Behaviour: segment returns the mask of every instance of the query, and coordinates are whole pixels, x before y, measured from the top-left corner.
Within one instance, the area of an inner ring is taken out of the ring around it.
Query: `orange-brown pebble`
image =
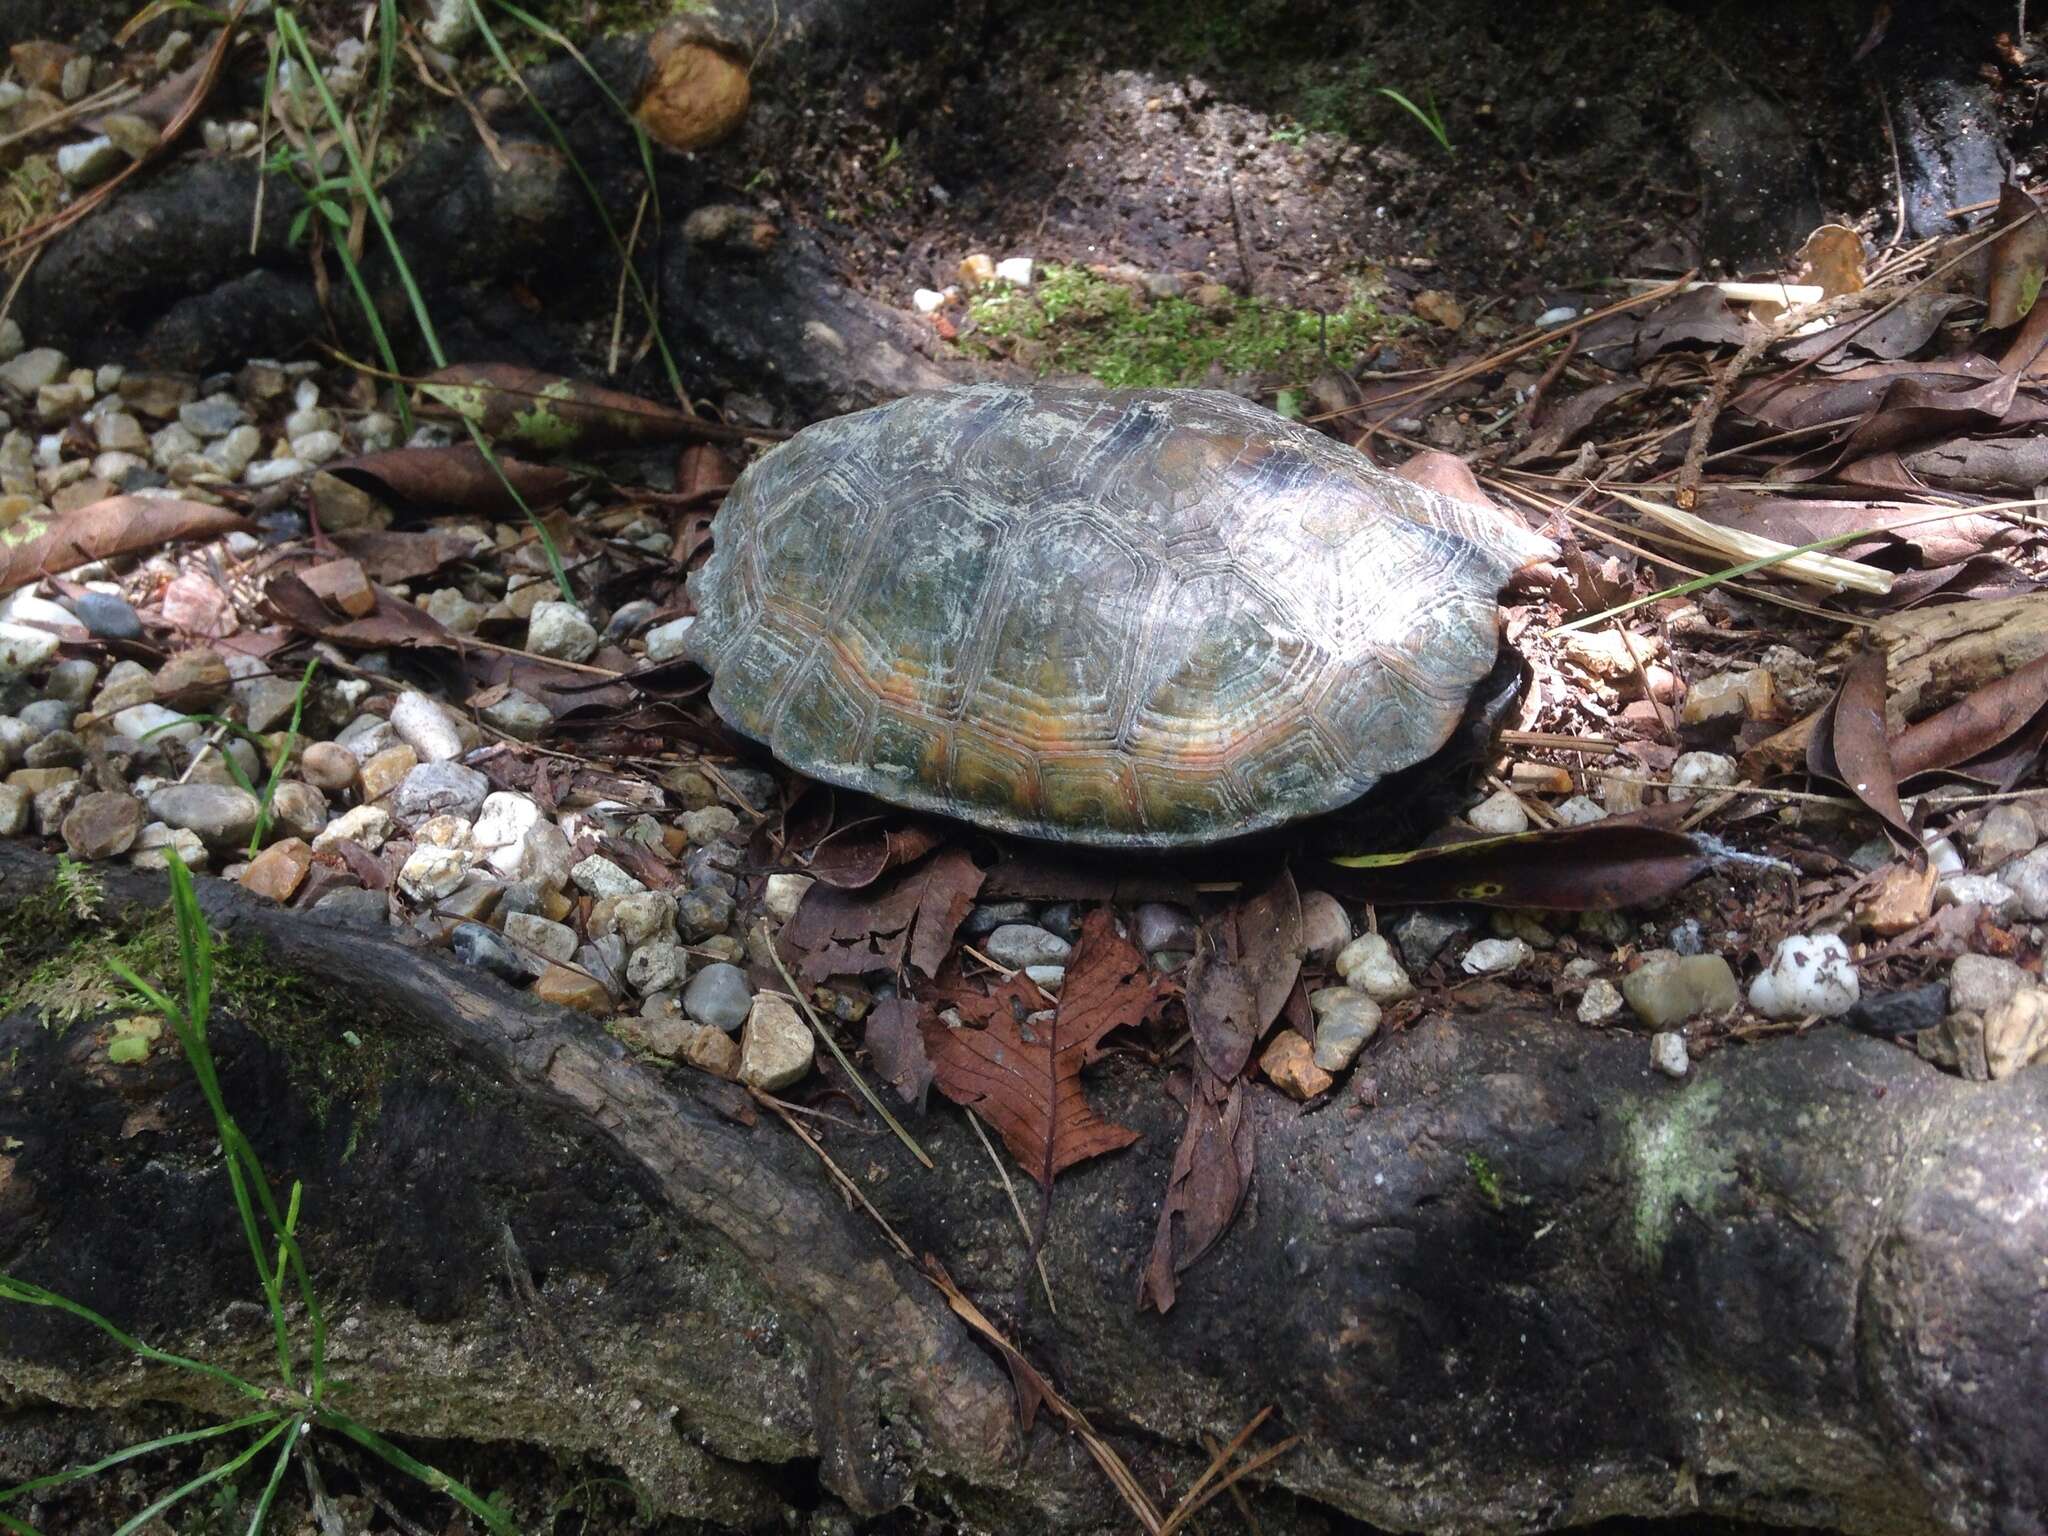
[[[1278,1033],[1262,1054],[1260,1061],[1261,1072],[1280,1090],[1296,1100],[1305,1102],[1327,1091],[1333,1086],[1335,1078],[1314,1064],[1312,1044],[1290,1028],[1285,1028]]]
[[[358,764],[353,754],[335,742],[314,742],[304,749],[301,766],[306,781],[322,791],[335,792],[345,790],[355,783],[358,772]]]
[[[602,984],[584,973],[558,964],[551,964],[535,981],[531,992],[538,1000],[598,1015],[608,1014],[612,1009],[611,998]]]
[[[305,568],[300,574],[306,585],[325,601],[351,617],[365,617],[377,607],[377,596],[361,564],[353,559],[340,559]]]
[[[312,849],[299,838],[287,838],[262,851],[243,871],[239,882],[248,890],[277,902],[287,901],[304,881],[313,859]]]
[[[377,753],[361,765],[362,798],[366,803],[376,801],[396,788],[419,762],[412,747],[400,744]]]

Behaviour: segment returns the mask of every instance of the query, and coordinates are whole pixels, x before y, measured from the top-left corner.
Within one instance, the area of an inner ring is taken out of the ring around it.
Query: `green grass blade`
[[[27,1523],[0,1511],[0,1530],[5,1530],[15,1536],[45,1536],[42,1532]]]
[[[516,1527],[507,1513],[475,1493],[457,1479],[413,1457],[349,1416],[328,1407],[319,1414],[317,1422],[348,1437],[425,1485],[455,1500],[484,1522],[488,1529],[499,1536],[517,1536]]]
[[[294,697],[290,721],[283,746],[273,753],[270,772],[265,785],[259,796],[259,812],[248,849],[249,858],[255,857],[270,826],[273,799],[298,740],[305,697],[319,663],[318,656],[309,659]]]
[[[24,1482],[0,1491],[0,1503],[8,1502],[24,1494],[88,1478],[117,1465],[160,1450],[219,1437],[275,1420],[280,1416],[272,1410],[201,1428],[168,1435],[126,1447],[98,1461],[73,1467]]]
[[[89,1323],[141,1358],[210,1377],[223,1383],[242,1395],[257,1401],[267,1400],[264,1390],[219,1367],[157,1349],[132,1336],[92,1309],[31,1283],[0,1273],[0,1300],[58,1310]]]
[[[246,1531],[246,1536],[259,1536],[280,1488],[294,1451],[297,1447],[307,1420],[306,1415],[300,1415],[291,1421],[268,1480],[258,1502]]]
[[[264,1448],[284,1434],[290,1424],[282,1421],[235,1457],[217,1467],[194,1478],[153,1503],[125,1522],[113,1532],[111,1536],[131,1536],[160,1513],[202,1489],[231,1475],[256,1457]]]
[[[663,334],[655,306],[596,187],[572,151],[563,132],[526,86],[485,16],[478,0],[467,0],[490,51],[509,80],[518,86],[582,184],[644,313],[671,388],[679,402],[688,400],[677,364]],[[656,228],[660,227],[660,205],[650,141],[629,108],[567,37],[517,6],[498,0],[497,5],[540,37],[566,52],[610,101],[634,135],[640,152]]]
[[[1446,153],[1452,153],[1452,148],[1440,112],[1426,111],[1401,92],[1391,87],[1382,86],[1376,88],[1378,93],[1392,100],[1407,111],[1432,134]]]

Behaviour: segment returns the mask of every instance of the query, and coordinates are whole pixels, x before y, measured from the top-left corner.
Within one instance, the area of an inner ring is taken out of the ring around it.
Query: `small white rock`
[[[400,739],[412,747],[422,762],[448,761],[461,756],[464,749],[461,735],[453,719],[440,703],[422,693],[408,691],[400,694],[391,711],[390,722]]]
[[[813,877],[792,873],[779,873],[768,876],[763,897],[763,908],[772,916],[781,921],[787,921],[793,917],[806,892],[815,882]]]
[[[942,291],[926,288],[918,288],[912,296],[913,309],[920,314],[933,314],[946,304],[946,296]]]
[[[1807,936],[1793,935],[1780,941],[1769,967],[1752,982],[1747,996],[1750,1006],[1768,1019],[1840,1016],[1854,1006],[1860,995],[1859,980],[1845,943],[1833,934]]]
[[[1528,831],[1529,823],[1527,812],[1520,799],[1510,790],[1502,789],[1478,803],[1467,814],[1467,819],[1475,829],[1490,835],[1512,835]]]
[[[1561,824],[1569,826],[1586,825],[1606,818],[1610,812],[1591,797],[1582,794],[1573,796],[1558,804],[1553,811]]]
[[[1351,941],[1336,955],[1335,968],[1347,985],[1381,1005],[1415,996],[1416,988],[1387,939],[1378,933],[1368,933]]]
[[[1471,945],[1461,962],[1462,969],[1468,974],[1479,975],[1508,970],[1526,963],[1532,958],[1534,952],[1524,940],[1517,938],[1488,938]]]
[[[1653,1035],[1651,1041],[1651,1060],[1656,1070],[1674,1079],[1684,1078],[1689,1070],[1689,1053],[1684,1035],[1676,1031],[1662,1031]]]
[[[1623,995],[1613,982],[1603,978],[1591,982],[1582,997],[1577,1012],[1578,1021],[1588,1025],[1605,1023],[1618,1015],[1625,1005]]]
[[[1029,288],[1032,284],[1035,272],[1035,259],[1027,256],[1016,256],[1003,259],[996,264],[995,271],[998,278],[1021,288]]]
[[[399,871],[397,882],[401,891],[417,900],[437,900],[453,893],[461,884],[471,857],[461,849],[424,844],[415,848]]]
[[[755,995],[742,1035],[738,1080],[767,1092],[777,1092],[802,1079],[811,1069],[815,1047],[811,1030],[788,1000],[766,992]]]
[[[543,601],[535,604],[530,615],[526,649],[533,654],[574,662],[584,662],[598,649],[599,634],[580,609],[566,602]]]
[[[63,146],[57,152],[56,163],[59,174],[73,186],[84,187],[95,185],[113,175],[128,163],[128,157],[108,135],[99,135],[87,140]]]
[[[1734,759],[1719,753],[1696,751],[1683,754],[1677,758],[1671,770],[1669,795],[1672,800],[1687,800],[1694,790],[1732,786],[1737,780],[1737,765]]]
[[[57,636],[43,630],[13,623],[0,622],[0,679],[23,676],[47,663],[56,653],[59,643]]]
[[[695,621],[694,616],[685,616],[660,625],[648,631],[645,637],[646,659],[652,663],[666,662],[684,654],[685,640]]]

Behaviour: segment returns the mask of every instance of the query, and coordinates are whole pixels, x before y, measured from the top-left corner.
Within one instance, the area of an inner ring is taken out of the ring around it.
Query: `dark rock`
[[[66,605],[94,638],[122,640],[140,639],[142,632],[140,620],[126,600],[115,594],[86,591],[69,600]]]
[[[464,964],[486,971],[512,983],[522,984],[532,979],[536,969],[514,946],[494,930],[478,922],[460,922],[452,929],[449,936],[450,948]]]
[[[1704,254],[1735,272],[1774,263],[1792,251],[1824,218],[1818,190],[1814,147],[1784,110],[1765,96],[1737,85],[1705,96],[1696,111],[1690,139],[1706,198],[1703,240]]]
[[[1945,982],[1930,982],[1919,986],[1861,998],[1844,1016],[1844,1023],[1869,1034],[1889,1038],[1935,1028],[1947,1014],[1949,1002],[1949,988]]]
[[[348,928],[377,929],[387,926],[388,918],[388,899],[385,892],[357,887],[348,887],[330,891],[315,902],[310,910],[325,920]]]
[[[1412,974],[1425,970],[1452,940],[1476,929],[1480,922],[1470,909],[1458,907],[1429,906],[1413,909],[1395,921],[1390,928],[1407,970]]]

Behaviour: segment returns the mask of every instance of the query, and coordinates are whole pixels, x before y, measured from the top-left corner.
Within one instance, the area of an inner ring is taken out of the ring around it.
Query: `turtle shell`
[[[1095,846],[1172,847],[1216,841],[1336,808],[1442,746],[1497,652],[1499,588],[1551,546],[1504,515],[1445,497],[1378,469],[1356,451],[1226,393],[980,386],[919,395],[809,427],[742,474],[714,523],[714,554],[689,582],[697,609],[688,652],[714,676],[710,697],[720,716],[805,775],[1006,832]]]

